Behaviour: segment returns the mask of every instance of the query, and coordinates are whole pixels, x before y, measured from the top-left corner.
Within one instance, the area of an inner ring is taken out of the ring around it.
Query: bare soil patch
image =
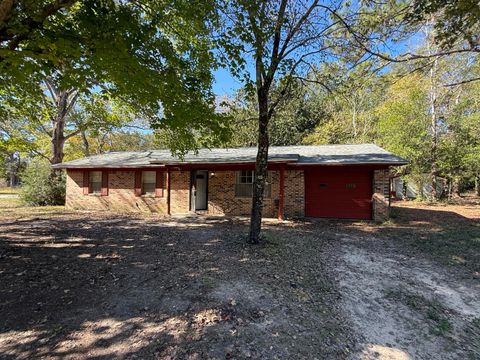
[[[264,246],[244,247],[243,237],[248,229],[242,221],[214,218],[168,220],[155,217],[141,217],[94,213],[56,214],[9,217],[0,222],[0,311],[2,318],[0,325],[0,351],[2,359],[91,359],[96,358],[153,359],[298,358],[311,359],[313,354],[319,358],[344,358],[353,351],[355,341],[336,304],[338,297],[330,272],[323,261],[328,242],[312,234],[299,237],[296,230],[286,226],[269,228]]]
[[[364,338],[360,342],[363,349],[352,358],[373,359],[477,359],[480,355],[480,283],[475,279],[466,280],[428,260],[405,253],[389,240],[380,238],[352,236],[345,234],[340,238],[341,250],[331,257],[336,265],[343,308],[353,324],[353,330]]]

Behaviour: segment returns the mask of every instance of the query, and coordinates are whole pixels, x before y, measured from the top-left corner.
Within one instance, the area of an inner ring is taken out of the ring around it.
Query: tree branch
[[[407,52],[396,58],[385,55],[371,49],[363,43],[365,42],[352,28],[344,18],[339,15],[336,11],[325,5],[318,5],[321,7],[330,12],[334,16],[339,19],[342,24],[345,28],[353,37],[355,41],[362,49],[368,53],[377,57],[383,60],[388,61],[395,63],[399,63],[406,62],[414,60],[425,59],[468,52],[480,53],[480,48],[465,48],[442,51],[426,55],[418,54]]]
[[[1,32],[2,38],[4,42],[9,38],[8,48],[11,50],[16,50],[18,47],[21,41],[28,39],[29,35],[34,31],[40,29],[43,25],[47,18],[53,15],[60,10],[65,8],[73,4],[79,0],[56,0],[50,3],[49,3],[42,8],[39,13],[32,16],[27,17],[22,23],[23,28],[26,29],[23,33],[15,34],[8,34],[10,29],[8,27],[4,27]]]
[[[280,53],[279,57],[281,60],[284,56],[284,54],[288,47],[291,40],[300,29],[303,24],[308,18],[313,10],[317,7],[318,3],[318,0],[315,0],[308,9],[302,16],[287,35],[281,50]]]
[[[281,31],[284,21],[285,12],[287,3],[287,0],[282,0],[280,6],[276,24],[275,27],[273,45],[271,57],[271,61],[268,72],[268,77],[272,79],[274,74],[278,66],[280,59],[278,55],[281,38]]]
[[[480,81],[480,77],[474,77],[476,78],[472,78],[461,81],[455,83],[447,84],[443,85],[446,87],[452,87],[456,86],[473,82],[478,81]]]
[[[82,130],[83,129],[78,129],[64,136],[65,141],[74,136],[78,135]]]

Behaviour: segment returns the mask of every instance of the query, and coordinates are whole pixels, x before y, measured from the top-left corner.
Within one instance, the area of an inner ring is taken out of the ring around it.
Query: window
[[[238,197],[242,197],[251,198],[253,195],[254,171],[248,170],[244,170],[236,172],[235,196]],[[267,198],[271,197],[271,172],[267,172],[267,180],[265,186],[264,197]]]
[[[155,194],[156,184],[156,172],[154,171],[143,171],[142,174],[142,193],[143,195],[147,194],[152,195],[150,194]]]
[[[95,194],[99,194],[101,193],[102,185],[102,171],[90,171],[89,174],[89,193]]]

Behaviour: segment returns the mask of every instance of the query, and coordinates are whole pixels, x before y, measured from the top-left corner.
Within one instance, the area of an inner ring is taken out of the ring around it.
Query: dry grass
[[[24,205],[19,198],[0,198],[0,218],[6,219],[10,218],[25,217],[33,216],[50,215],[60,215],[66,213],[64,207],[65,206],[45,206],[41,207],[29,206]]]
[[[349,223],[346,227],[356,231],[384,237],[404,247],[405,251],[422,255],[439,262],[444,265],[452,265],[465,270],[469,275],[480,278],[480,198],[468,198],[453,204],[443,203],[430,204],[413,201],[401,201],[392,203],[391,219],[380,225],[366,222],[357,222]]]
[[[14,194],[18,194],[20,188],[16,187],[0,187],[0,195],[4,194],[8,194],[10,195]]]

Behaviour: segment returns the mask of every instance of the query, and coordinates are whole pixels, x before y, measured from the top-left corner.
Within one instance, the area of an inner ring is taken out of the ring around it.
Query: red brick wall
[[[304,171],[300,170],[289,170],[284,172],[285,179],[284,184],[284,213],[285,217],[304,217],[305,201],[305,192]]]
[[[373,194],[372,198],[373,214],[373,220],[378,221],[383,221],[389,219],[389,214],[390,208],[389,203],[390,199],[389,198],[390,187],[389,178],[389,172],[388,168],[383,170],[374,170],[373,183]]]
[[[108,170],[108,176],[109,192],[108,196],[90,195],[83,195],[83,170],[67,170],[67,186],[66,209],[103,210],[110,210],[122,212],[155,212],[163,214],[167,214],[166,191],[161,199],[150,196],[137,197],[134,193],[134,170]],[[208,212],[212,214],[239,215],[249,215],[251,210],[251,199],[235,197],[235,171],[215,171],[213,176],[209,172],[208,195]],[[304,217],[304,173],[300,170],[285,170],[284,211],[285,217]],[[190,171],[170,171],[171,214],[189,214],[190,194]],[[374,170],[373,198],[373,220],[382,221],[389,218],[389,170]],[[266,217],[277,217],[277,203],[279,188],[279,171],[272,171],[272,189],[270,198],[265,198],[263,214]]]
[[[252,199],[235,197],[235,171],[216,171],[214,176],[209,176],[209,213],[217,214],[238,215],[250,215],[252,203]],[[304,180],[303,171],[291,170],[285,170],[284,174],[285,178],[284,187],[284,215],[287,217],[300,217],[304,215]],[[263,217],[277,217],[278,207],[279,185],[279,171],[271,171],[271,178],[272,181],[270,198],[264,198]]]
[[[160,198],[156,198],[152,196],[146,196],[136,197],[134,191],[134,178],[135,171],[131,170],[108,170],[108,177],[109,191],[108,196],[101,196],[96,194],[83,195],[83,171],[79,170],[67,170],[66,209],[93,210],[111,210],[121,212],[156,212],[166,214],[167,210],[166,203],[166,197]]]
[[[190,201],[189,197],[190,195],[190,171],[170,171],[170,197],[171,195],[170,205],[171,215],[179,214],[185,214],[189,213]]]
[[[252,200],[248,198],[243,198],[235,197],[235,189],[236,171],[215,171],[213,177],[211,172],[209,179],[208,208],[208,212],[214,214],[239,215],[249,215],[251,211]],[[277,211],[275,204],[275,199],[278,198],[279,180],[279,171],[274,171],[271,176],[272,180],[271,198],[264,198],[263,217],[276,217]]]
[[[147,197],[137,197],[134,193],[135,170],[108,170],[109,180],[109,196],[89,195],[83,195],[83,170],[67,170],[67,185],[66,208],[71,209],[98,210],[111,210],[123,212],[152,212],[167,214],[166,191],[163,198]],[[239,215],[250,215],[252,199],[235,197],[235,171],[215,171],[213,176],[209,172],[208,188],[208,212],[212,214]],[[303,171],[285,170],[284,213],[286,217],[303,216],[304,212],[304,180]],[[189,213],[190,199],[190,171],[170,171],[170,209],[172,215]],[[279,171],[272,171],[272,183],[271,198],[264,198],[264,205],[263,216],[268,217],[277,217],[277,202],[279,190]]]

